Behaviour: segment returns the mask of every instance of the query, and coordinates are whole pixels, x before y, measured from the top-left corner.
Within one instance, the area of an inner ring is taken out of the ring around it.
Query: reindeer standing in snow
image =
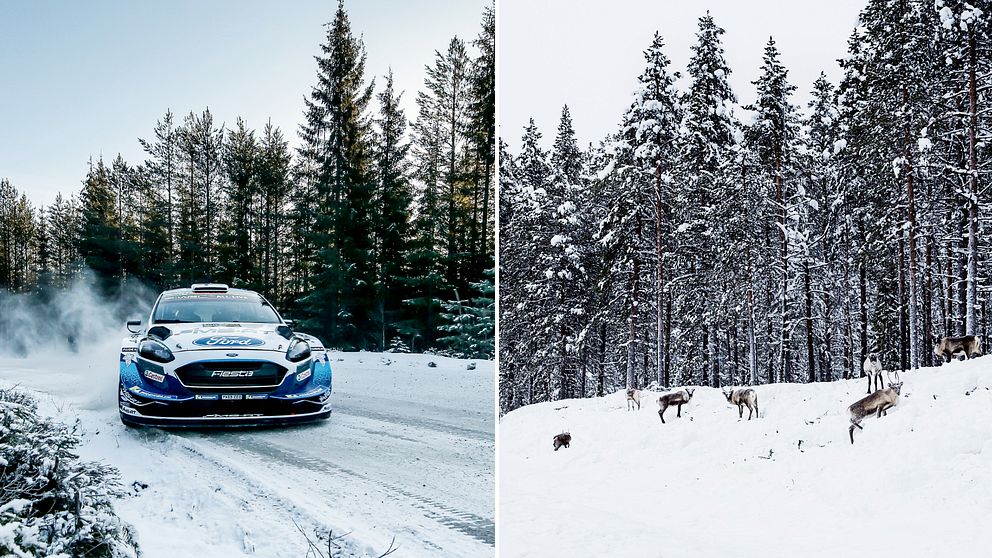
[[[881,378],[882,366],[877,353],[869,353],[866,358],[863,364],[863,369],[868,378],[868,389],[866,393],[871,394],[873,389],[873,384],[877,385],[876,390],[884,388],[882,377]]]
[[[739,418],[742,418],[745,404],[749,410],[749,416],[748,420],[751,420],[753,414],[758,415],[758,404],[757,395],[754,389],[747,388],[741,389],[734,389],[730,391],[723,391],[723,394],[731,405],[737,405],[739,409]]]
[[[682,405],[688,403],[691,399],[695,390],[687,390],[683,389],[659,397],[658,401],[659,407],[660,405],[659,415],[663,424],[665,423],[664,417],[664,413],[667,408],[671,406],[677,406],[678,411],[676,416],[681,417],[681,409]]]
[[[861,421],[869,415],[877,413],[878,419],[887,414],[887,410],[897,404],[903,384],[900,380],[896,371],[894,383],[889,376],[889,387],[885,389],[880,389],[849,406],[848,411],[850,415],[851,426],[849,428],[849,433],[852,445],[854,443],[853,434],[855,427],[862,430]]]
[[[633,409],[636,404],[636,410],[640,410],[640,390],[632,388],[628,388],[626,391],[627,407],[628,412]]]

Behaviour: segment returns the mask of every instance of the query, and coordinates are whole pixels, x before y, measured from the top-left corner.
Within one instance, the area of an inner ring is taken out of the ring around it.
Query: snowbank
[[[673,409],[667,410],[665,426],[658,420],[657,393],[643,393],[640,412],[627,412],[624,392],[597,399],[573,400],[527,406],[504,415],[500,425],[500,555],[507,558],[568,556],[737,557],[934,556],[987,557],[992,531],[992,356],[901,374],[904,381],[900,402],[885,418],[866,418],[850,445],[846,407],[866,394],[865,379],[819,384],[783,384],[757,387],[761,417],[749,422],[714,388],[699,388],[678,419]],[[574,436],[570,448],[552,452],[552,436],[566,429]]]

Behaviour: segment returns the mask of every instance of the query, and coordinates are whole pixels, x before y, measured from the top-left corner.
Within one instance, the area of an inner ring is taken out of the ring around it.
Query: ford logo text
[[[193,343],[198,346],[219,347],[257,346],[264,344],[264,341],[256,338],[241,336],[222,336],[217,336],[205,337],[194,340]]]

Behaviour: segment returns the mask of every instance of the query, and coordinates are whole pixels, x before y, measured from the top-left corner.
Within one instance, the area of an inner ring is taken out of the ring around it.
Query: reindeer
[[[688,403],[691,399],[695,390],[686,390],[682,389],[659,397],[658,401],[659,407],[660,405],[659,415],[663,424],[665,423],[664,417],[664,413],[667,408],[671,406],[677,406],[678,410],[677,416],[681,418],[681,409],[682,405]]]
[[[557,451],[561,447],[569,448],[569,445],[571,440],[571,436],[569,432],[564,432],[557,435],[553,438],[553,443],[554,451]]]
[[[730,391],[722,391],[729,404],[737,405],[739,409],[739,418],[742,418],[745,404],[749,410],[749,421],[752,417],[752,413],[758,415],[758,402],[755,390],[750,388],[743,388],[741,389],[734,389]]]
[[[899,378],[898,372],[895,372],[895,382],[889,375],[889,388],[881,389],[857,401],[848,408],[851,424],[849,428],[849,436],[853,445],[853,433],[855,427],[864,430],[860,423],[864,418],[872,414],[877,414],[878,419],[887,415],[887,409],[897,405],[903,383]]]
[[[939,339],[935,338],[934,355],[942,357],[942,361],[950,362],[955,355],[963,354],[967,359],[982,355],[981,344],[981,338],[974,335],[966,335],[957,337],[947,336]]]
[[[863,364],[863,369],[868,378],[868,387],[867,394],[872,394],[873,383],[879,387],[874,389],[882,389],[884,386],[883,380],[881,376],[882,366],[877,353],[869,353],[866,358]]]
[[[640,390],[632,388],[628,388],[626,391],[627,407],[628,411],[632,410],[636,403],[636,410],[640,410]]]

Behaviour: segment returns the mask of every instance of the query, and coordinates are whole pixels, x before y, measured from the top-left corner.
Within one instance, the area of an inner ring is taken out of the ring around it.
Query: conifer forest
[[[935,336],[974,334],[984,338],[992,326],[990,302],[989,176],[992,154],[992,5],[988,0],[868,0],[850,37],[838,84],[823,75],[813,83],[792,83],[773,37],[767,41],[759,77],[746,92],[730,89],[718,13],[702,16],[686,68],[673,66],[660,33],[643,50],[643,73],[629,77],[636,93],[613,133],[593,145],[579,146],[567,105],[562,111],[551,149],[543,148],[542,133],[531,119],[516,154],[499,142],[500,281],[499,362],[501,412],[536,402],[603,395],[623,388],[748,385],[782,382],[824,382],[861,376],[866,354],[877,351],[887,369],[911,369],[940,363],[932,348]],[[811,102],[801,107],[794,100],[797,87],[811,91]]]
[[[178,115],[166,109],[139,140],[145,160],[128,162],[120,156],[81,161],[81,186],[68,184],[52,205],[39,206],[11,180],[0,180],[0,292],[33,293],[42,298],[89,273],[103,294],[113,296],[132,282],[160,289],[190,286],[193,282],[218,282],[259,291],[302,330],[320,336],[330,348],[434,352],[469,358],[494,358],[495,289],[495,8],[484,9],[478,35],[439,45],[434,60],[423,60],[428,73],[420,91],[397,91],[391,74],[373,77],[365,69],[366,47],[341,1],[326,28],[326,38],[316,59],[313,83],[298,84],[307,101],[299,130],[286,131],[265,122],[217,122],[208,108]],[[416,96],[417,115],[404,114],[400,95]]]

